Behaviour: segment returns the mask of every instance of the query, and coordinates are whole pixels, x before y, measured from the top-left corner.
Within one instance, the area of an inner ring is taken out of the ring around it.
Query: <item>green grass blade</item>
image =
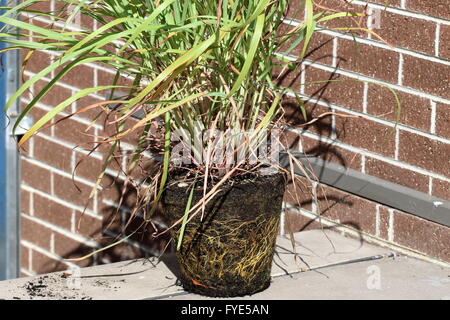
[[[155,79],[150,82],[147,87],[142,90],[135,98],[131,99],[129,103],[125,106],[124,111],[128,110],[129,108],[142,100],[149,93],[155,88],[168,76],[177,69],[184,65],[188,65],[197,58],[205,51],[215,42],[216,36],[212,35],[210,38],[204,41],[195,47],[189,50],[158,75]]]
[[[19,147],[29,139],[32,135],[53,118],[68,106],[77,100],[92,93],[99,91],[104,90],[115,88],[123,88],[126,86],[97,86],[99,87],[87,88],[79,91],[74,95],[62,102],[44,115],[26,132],[20,140],[18,144]]]
[[[177,247],[177,251],[179,251],[181,247],[183,238],[184,237],[185,229],[187,223],[188,215],[189,217],[189,212],[191,208],[193,196],[195,188],[195,180],[192,186],[191,185],[191,190],[189,194],[183,218],[181,227],[180,228],[180,232],[178,238]]]
[[[316,24],[314,19],[313,4],[312,0],[305,0],[306,8],[306,30],[303,48],[300,56],[299,61],[303,59],[305,55],[309,45],[311,37],[315,30],[315,26]]]
[[[249,50],[244,64],[237,79],[232,88],[226,97],[231,97],[238,89],[248,74],[253,62],[261,37],[262,32],[264,25],[265,17],[264,13],[257,18],[256,23],[255,30],[252,37]]]

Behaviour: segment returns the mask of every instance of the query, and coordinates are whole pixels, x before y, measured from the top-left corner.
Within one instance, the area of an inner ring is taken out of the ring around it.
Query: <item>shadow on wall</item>
[[[308,132],[325,138],[339,138],[343,132],[336,132],[332,119],[334,110],[326,105],[331,102],[329,96],[340,82],[340,75],[335,72],[346,59],[338,57],[336,66],[333,72],[310,75],[318,70],[307,65],[301,66],[299,62],[292,70],[286,69],[281,72],[281,67],[276,68],[273,78],[277,86],[294,88],[297,92],[304,91],[309,98],[303,96],[300,100],[292,96],[285,96],[283,100],[283,121],[292,131],[283,135],[281,141],[285,148],[294,151],[300,151],[309,156],[321,158],[325,160],[334,162],[344,167],[349,167],[359,170],[361,164],[359,155],[350,153],[326,142],[322,139],[312,139],[302,134]],[[360,209],[360,204],[355,202],[353,196],[336,191],[331,188],[321,185],[317,186],[317,197],[314,197],[311,182],[302,176],[294,189],[292,180],[288,182],[288,186],[285,197],[285,201],[307,211],[313,211],[312,206],[321,217],[326,218],[352,228],[359,234],[358,238],[362,241],[361,232],[371,230],[367,223],[363,221],[366,216]],[[312,219],[293,211],[285,210],[284,230],[286,234],[314,229],[335,229],[335,227],[325,227],[320,223],[320,219]],[[332,56],[320,50],[334,40],[330,39],[322,42],[307,53],[305,58],[315,62],[319,62],[331,58]],[[298,85],[302,79],[306,79],[303,89]],[[345,125],[342,129],[345,136]]]
[[[94,219],[85,214],[75,222],[79,225],[78,234],[98,244],[97,248],[66,238],[57,240],[56,245],[60,247],[59,254],[65,259],[72,259],[85,256],[101,248],[105,248],[90,257],[80,261],[71,261],[77,266],[84,267],[141,258],[159,257],[164,251],[170,252],[171,248],[169,243],[170,237],[167,233],[155,238],[151,235],[156,231],[150,224],[145,222],[140,211],[132,216],[132,209],[137,204],[136,189],[131,185],[125,185],[124,181],[113,176],[106,175],[102,184],[103,189],[99,196],[99,212],[103,216],[103,220]],[[49,260],[39,268],[39,273],[43,273],[67,270],[68,266],[63,261]],[[153,216],[159,231],[164,230],[164,221],[161,214],[161,209],[157,208]],[[150,177],[154,172],[153,165],[144,169],[140,167],[134,178],[145,176]],[[126,237],[125,241],[112,246],[111,245]],[[118,203],[122,203],[119,210]]]

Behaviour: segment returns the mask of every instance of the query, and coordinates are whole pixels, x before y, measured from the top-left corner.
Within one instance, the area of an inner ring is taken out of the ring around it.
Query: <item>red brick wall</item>
[[[381,29],[375,31],[391,44],[392,48],[365,32],[357,32],[357,51],[351,36],[332,30],[324,30],[314,36],[312,50],[298,70],[280,80],[280,84],[289,86],[308,99],[306,105],[309,116],[315,116],[328,111],[357,117],[328,116],[305,129],[297,126],[304,122],[294,105],[285,107],[291,124],[290,138],[293,148],[450,201],[450,167],[448,159],[450,152],[450,133],[449,129],[450,95],[449,85],[450,63],[449,39],[450,35],[450,8],[447,0],[422,1],[418,0],[396,0],[381,15]],[[62,258],[75,257],[111,242],[111,237],[122,230],[128,207],[133,205],[134,194],[128,194],[124,208],[119,216],[114,216],[123,180],[119,178],[108,188],[108,178],[87,207],[79,230],[77,225],[97,173],[105,156],[103,148],[88,155],[88,145],[76,145],[93,140],[91,135],[102,135],[103,126],[97,123],[84,133],[94,113],[78,115],[54,127],[44,130],[28,143],[21,157],[22,173],[21,196],[21,268],[23,276],[65,269],[71,264]],[[450,229],[325,186],[304,184],[299,189],[315,192],[317,199],[301,192],[296,195],[286,193],[286,203],[302,207],[289,207],[282,216],[284,222],[281,232],[296,231],[319,227],[312,219],[318,212],[329,221],[338,222],[352,229],[445,261],[450,261]],[[99,65],[90,65],[78,68],[65,77],[32,114],[35,119],[78,90],[86,86],[106,84],[115,74]],[[151,241],[148,235],[139,234],[132,240],[96,255],[80,265],[103,263],[154,254],[162,245]],[[30,77],[55,58],[47,53],[38,53],[27,63],[24,78]],[[353,81],[359,80],[379,81],[394,88],[402,101],[402,111],[399,125],[394,128],[395,104],[389,91],[372,83]],[[103,100],[104,96],[92,95],[73,104],[62,117],[86,105]],[[379,1],[353,1],[353,7],[360,11],[369,2],[369,8],[383,9]],[[45,78],[21,98],[25,102],[30,101],[35,91],[51,79]],[[115,177],[123,164],[122,157],[107,171],[111,177]],[[343,79],[352,81],[311,84],[307,82],[329,79]],[[337,9],[337,1],[317,1],[317,4]],[[45,19],[32,19],[37,25],[49,25]],[[39,5],[50,10],[54,8],[53,1]],[[72,178],[72,173],[79,160],[87,157],[80,165]],[[286,21],[285,29],[299,21]]]

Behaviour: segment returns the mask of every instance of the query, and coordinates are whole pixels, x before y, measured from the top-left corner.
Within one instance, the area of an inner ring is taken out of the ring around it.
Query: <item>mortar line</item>
[[[436,125],[437,107],[437,103],[432,100],[430,100],[431,110],[431,115],[430,132],[432,134],[436,134]]]
[[[436,58],[437,57],[439,57],[440,53],[439,51],[440,47],[440,34],[441,24],[439,23],[436,24],[435,39],[435,48],[434,48]]]
[[[395,235],[394,224],[394,211],[393,209],[389,209],[388,211],[389,213],[388,230],[388,241],[393,242],[394,240]]]
[[[398,70],[398,74],[397,85],[402,86],[403,86],[403,70],[404,58],[402,53],[400,53],[399,56]]]

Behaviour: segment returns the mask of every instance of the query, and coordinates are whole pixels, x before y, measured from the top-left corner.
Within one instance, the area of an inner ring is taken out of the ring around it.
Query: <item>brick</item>
[[[318,186],[318,205],[319,213],[324,217],[335,221],[339,221],[339,223],[363,232],[371,234],[375,234],[375,203],[366,200],[323,185]]]
[[[108,168],[112,170],[118,171],[122,170],[122,155],[117,148],[112,155],[112,159],[109,164]],[[106,160],[109,155],[111,145],[109,144],[111,143],[103,143],[105,144],[101,144],[97,150],[98,151],[102,154],[102,158]]]
[[[32,3],[32,4],[26,7],[28,11],[29,10],[32,10],[41,12],[45,13],[49,13],[51,11],[51,7],[50,6],[51,0],[43,0],[41,1]]]
[[[34,250],[32,250],[32,257],[33,271],[37,274],[43,274],[52,272],[63,271],[68,269],[68,266],[66,265],[62,262],[49,257]]]
[[[133,86],[133,79],[125,76],[125,75],[120,76],[117,81],[118,82],[114,83],[115,74],[115,70],[114,72],[110,72],[99,69],[97,69],[97,75],[98,85],[101,86],[111,85],[126,86]],[[116,94],[122,92],[126,94],[127,94],[129,90],[125,88],[120,88],[115,90]],[[99,93],[99,95],[103,95],[106,97],[105,98],[109,99],[109,94],[108,90],[103,92]]]
[[[450,60],[450,25],[441,25],[440,33],[439,50],[439,56],[444,59]]]
[[[71,155],[71,149],[65,147],[61,145],[51,141],[49,139],[36,136],[34,143],[34,155],[35,159],[43,162],[53,167],[70,173],[72,172]]]
[[[409,10],[418,12],[427,15],[441,18],[449,20],[450,18],[450,8],[449,4],[447,0],[435,0],[431,1],[415,0],[407,0],[406,3],[406,8]]]
[[[318,62],[322,64],[332,65],[333,59],[333,37],[319,32],[315,32],[311,38],[308,47],[307,51],[304,58],[314,62]],[[300,49],[299,56],[300,54],[302,49]],[[303,41],[302,44],[303,47]]]
[[[99,212],[102,216],[102,230],[106,235],[106,231],[113,231],[114,233],[118,233],[122,232],[122,229],[123,225],[122,220],[121,211],[118,211],[116,207],[102,203],[101,202]],[[103,238],[101,241],[103,242]]]
[[[401,5],[401,1],[399,0],[371,0],[366,2],[371,2],[385,5],[389,7],[400,7]]]
[[[436,106],[436,123],[435,121],[436,129],[436,134],[443,137],[450,139],[450,104],[437,103]]]
[[[78,117],[91,120],[92,121],[96,120],[95,121],[96,124],[103,125],[105,120],[105,116],[99,116],[99,113],[103,112],[102,107],[103,106],[96,106],[98,107],[77,114],[77,118]],[[78,111],[84,108],[92,105],[104,101],[103,99],[99,99],[91,96],[84,96],[76,101],[76,110]]]
[[[85,178],[92,181],[96,181],[98,176],[102,170],[103,161],[88,155],[83,154],[79,152],[76,152],[76,162],[75,175],[81,177]]]
[[[53,108],[72,96],[72,91],[56,84],[52,89],[45,94],[40,100],[40,102],[52,108]],[[33,89],[34,93],[34,97],[49,83],[45,81],[41,80],[36,82]],[[63,111],[70,113],[71,109],[69,104]]]
[[[98,136],[101,140],[105,137],[115,137],[118,132],[118,123],[112,123],[116,118],[117,114],[115,113],[110,115],[110,117],[106,120],[106,124],[104,125],[102,130],[98,130]],[[137,145],[144,131],[144,126],[140,126],[128,132],[122,137],[120,141],[134,146]],[[139,121],[134,118],[129,117],[125,119],[124,126],[124,131],[131,129]],[[152,138],[156,138],[154,135]],[[96,139],[98,142],[99,138]]]
[[[96,239],[102,236],[103,227],[103,223],[102,219],[95,218],[76,210],[75,215],[75,229],[76,233],[90,238]]]
[[[373,158],[366,158],[366,162],[365,167],[366,173],[384,180],[391,182],[416,190],[426,193],[428,193],[429,178],[426,176],[413,171],[401,168]]]
[[[304,3],[301,1],[291,1],[287,3],[289,4],[288,5],[285,16],[292,19],[301,20],[304,18]]]
[[[291,178],[287,184],[285,193],[283,201],[295,206],[299,207],[303,209],[311,211],[313,199],[312,188],[311,184],[306,178],[297,176],[294,183]]]
[[[333,103],[353,110],[362,111],[364,85],[361,81],[357,81],[341,75],[322,70],[312,67],[306,67],[305,90],[305,94],[329,103]]]
[[[430,130],[431,118],[431,105],[428,99],[426,99],[403,92],[395,91],[400,101],[400,116],[399,123],[415,128],[419,129],[426,132]],[[398,108],[395,96],[387,88],[377,85],[369,84],[367,109],[368,113],[376,116],[380,118],[396,122],[397,120]]]
[[[299,133],[286,130],[281,132],[280,137],[279,139],[281,144],[284,149],[292,151],[299,151],[300,142],[301,136]]]
[[[34,212],[34,216],[51,223],[59,227],[69,230],[71,229],[72,209],[57,203],[47,198],[42,197],[38,194],[34,194],[33,197]]]
[[[50,229],[25,217],[22,216],[20,221],[21,233],[21,239],[29,242],[41,248],[48,250],[50,249],[51,234]]]
[[[403,85],[420,90],[427,93],[450,99],[450,90],[447,89],[450,87],[450,79],[448,76],[450,73],[450,67],[440,63],[429,61],[415,57],[404,55],[403,76]]]
[[[322,158],[323,160],[335,163],[347,168],[350,168],[356,170],[361,170],[361,155],[322,141],[308,138],[309,137],[302,137],[303,151],[308,155]]]
[[[31,193],[25,190],[21,189],[20,192],[20,212],[23,213],[30,215],[31,213],[31,197],[32,197]]]
[[[450,201],[450,183],[439,179],[433,179],[432,186],[432,195],[445,200]]]
[[[319,8],[315,11],[324,11],[341,12],[360,13],[364,13],[364,6],[357,5],[353,3],[347,1],[337,0],[323,0],[316,2],[316,6]],[[366,17],[356,17],[349,16],[345,17],[336,18],[322,23],[322,26],[332,29],[335,28],[366,28],[367,24]],[[353,29],[346,32],[358,35],[364,34],[364,30],[357,30]]]
[[[83,65],[79,65],[72,69],[62,77],[60,81],[64,83],[81,89],[93,87],[94,85],[94,71],[91,67]],[[60,67],[55,70],[55,75],[59,73],[63,67]]]
[[[149,223],[144,221],[143,218],[139,217],[135,215],[131,216],[128,212],[124,217],[124,221],[126,222],[126,229],[121,233],[124,235],[129,235],[132,233],[134,234],[130,236],[130,239],[140,243],[141,244],[148,247],[152,247],[159,242],[159,239],[154,239],[151,235],[154,231],[153,227]]]
[[[50,177],[50,173],[49,171],[28,162],[22,159],[21,164],[21,178],[23,183],[46,193],[50,193],[51,188]]]
[[[88,125],[69,118],[70,119],[65,119],[57,123],[54,128],[54,134],[56,138],[69,142],[76,145],[80,148],[87,149],[93,148],[93,141],[98,140],[95,136],[95,128],[91,127],[87,131]],[[57,116],[56,121],[60,120],[62,116]]]
[[[73,239],[59,233],[55,233],[55,253],[65,259],[78,258],[92,252],[94,249],[86,245]],[[87,259],[77,263],[80,267],[85,267],[91,264],[91,259]]]
[[[131,145],[137,145],[144,131],[144,127],[142,126],[141,126],[125,135],[122,139],[121,141],[127,143]],[[132,128],[138,121],[137,119],[133,118],[128,118],[125,123],[124,130],[127,130]]]
[[[295,92],[299,92],[301,83],[301,68],[299,63],[293,69],[285,68],[285,64],[277,61],[273,68],[272,79],[276,86],[285,87],[289,88]]]
[[[121,243],[101,252],[96,256],[98,256],[98,260],[103,261],[107,263],[111,263],[116,262],[128,260],[141,258],[150,256],[144,252],[140,249],[130,245],[126,243]],[[105,241],[105,245],[109,242]]]
[[[80,15],[80,27],[84,29],[89,31],[93,31],[94,29],[94,19],[91,18],[91,17],[84,15]]]
[[[436,24],[433,22],[397,14],[382,10],[380,13],[380,29],[374,31],[391,45],[416,51],[432,55],[434,55],[435,49],[434,43],[435,37],[430,35],[434,35],[436,31]],[[378,40],[375,36],[371,37]]]
[[[64,177],[58,174],[54,174],[54,182],[55,188],[54,192],[57,197],[79,206],[83,206],[83,207],[87,204],[87,209],[92,209],[94,199],[88,199],[91,191],[92,187],[80,182],[75,182],[70,178]]]
[[[294,98],[290,98],[283,101],[282,105],[284,113],[284,119],[288,124],[292,126],[301,128],[303,130],[307,130],[314,133],[320,134],[324,136],[330,136],[332,133],[332,124],[331,115],[327,115],[323,116],[323,114],[331,112],[331,109],[311,102],[304,102],[303,106],[306,116],[305,120],[301,107],[302,108]],[[309,122],[318,117],[321,117],[316,121],[307,125],[303,125]]]
[[[398,72],[399,55],[392,51],[359,43],[355,44],[353,40],[339,39],[338,44],[338,55],[339,67],[348,70],[356,72],[371,77],[393,83],[397,83]]]
[[[160,172],[161,168],[161,162],[155,161],[157,160],[146,158],[147,157],[140,159],[134,169],[130,172],[128,172],[130,178],[135,180],[142,181],[146,181],[148,182],[151,177],[154,177],[157,172]],[[128,169],[129,161],[126,164]],[[132,160],[131,159],[131,157],[128,157],[128,160]]]
[[[33,122],[35,123],[44,116],[48,113],[48,111],[43,109],[36,106],[30,111],[31,118],[32,117],[33,118]],[[51,128],[45,125],[45,126],[41,128],[38,132],[42,133],[46,135],[51,135]],[[49,125],[53,123],[53,122],[51,119],[48,123]],[[39,138],[38,138],[34,141],[39,140]]]
[[[297,232],[305,231],[309,230],[320,229],[322,226],[318,221],[307,217],[303,215],[293,211],[287,210],[284,217],[284,230],[286,235]]]
[[[379,206],[379,237],[385,240],[389,240],[389,226],[390,216],[391,214],[388,208],[383,206]]]
[[[394,211],[394,242],[413,249],[430,256],[434,257],[443,261],[450,262],[450,248],[447,243],[450,243],[450,228],[420,218],[404,212]]]
[[[124,182],[120,179],[116,179],[110,175],[106,175],[103,185],[103,189],[100,194],[102,199],[108,200],[119,203],[123,194],[122,205],[128,208],[133,208],[136,204],[137,199],[136,198],[136,191],[133,187],[129,185],[125,187],[125,191],[123,191],[124,186]]]
[[[32,55],[30,57],[26,62],[24,71],[29,71],[34,73],[38,73],[50,65],[51,61],[51,57],[49,54],[38,51],[34,51]],[[22,57],[26,57],[27,51],[23,51]]]
[[[450,144],[446,144],[442,142],[431,140],[426,137],[420,136],[416,134],[404,131],[400,131],[399,160],[445,176],[450,176],[450,164],[448,156],[450,153]]]
[[[356,147],[361,148],[383,155],[390,157],[394,157],[395,147],[395,133],[394,128],[363,118],[351,118],[338,116],[336,119],[336,135],[338,140]]]
[[[312,36],[307,50],[305,54],[306,59],[325,64],[331,65],[333,60],[332,54],[333,52],[333,37],[319,32],[315,32]],[[290,48],[292,44],[297,38],[299,36],[290,36],[290,39],[283,44],[280,49],[281,52],[286,53],[292,56],[300,57],[304,44],[304,40],[297,45],[289,52],[287,52]],[[284,24],[283,23],[280,27],[279,34],[281,35],[286,34],[295,27]]]
[[[20,245],[20,267],[26,269],[26,270],[30,270],[29,259],[31,253],[29,248],[23,245]]]

